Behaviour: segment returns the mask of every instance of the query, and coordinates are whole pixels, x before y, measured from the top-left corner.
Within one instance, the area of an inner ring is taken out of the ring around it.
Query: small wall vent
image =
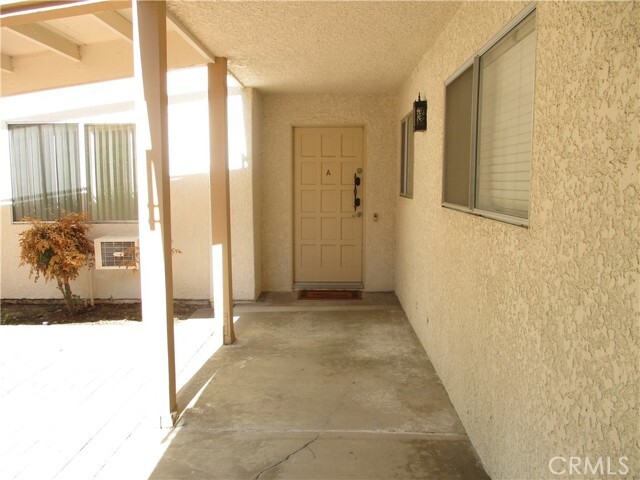
[[[135,236],[125,236],[111,235],[97,238],[94,240],[95,256],[95,269],[124,269],[132,265],[136,257],[136,250],[138,247],[138,238]]]

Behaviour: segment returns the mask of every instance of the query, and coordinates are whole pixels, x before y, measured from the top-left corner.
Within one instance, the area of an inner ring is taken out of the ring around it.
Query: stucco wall
[[[257,214],[254,199],[254,189],[257,182],[256,173],[258,161],[252,125],[256,115],[255,110],[259,111],[259,94],[252,89],[244,89],[237,85],[230,87],[228,99],[229,111],[229,151],[232,253],[232,277],[234,300],[255,300],[260,293],[255,280],[261,274],[256,272],[256,256],[260,249],[260,241],[256,232],[260,232],[259,214]]]
[[[12,223],[11,202],[11,181],[7,121],[30,122],[124,122],[134,122],[133,105],[128,90],[132,87],[129,81],[121,80],[97,86],[92,85],[12,97],[2,99],[2,124],[0,128],[0,149],[1,207],[0,294],[2,298],[60,298],[60,293],[53,283],[45,283],[42,279],[35,283],[28,277],[28,267],[19,267],[19,233],[27,229],[28,225]],[[139,277],[130,271],[93,271],[94,294],[95,298],[140,298]],[[137,223],[119,223],[115,224],[95,224],[90,233],[92,239],[103,235],[122,234],[137,235]],[[88,274],[84,272],[72,285],[73,292],[86,299],[90,296],[90,283]]]
[[[370,96],[327,95],[284,95],[272,94],[263,96],[262,135],[261,146],[263,277],[263,291],[291,291],[293,284],[293,195],[292,132],[294,126],[365,126],[365,164],[363,178],[365,188],[364,209],[364,247],[363,251],[364,267],[364,286],[366,291],[389,291],[393,289],[394,211],[396,192],[396,148],[394,113],[395,97],[382,95]],[[373,212],[379,214],[379,222],[373,222]]]
[[[261,157],[261,131],[262,109],[262,98],[256,89],[246,89],[247,95],[250,100],[251,108],[251,147],[253,162],[253,183],[252,187],[253,219],[254,249],[254,298],[258,297],[262,291],[262,189],[261,178],[262,174]]]
[[[396,293],[431,358],[489,474],[495,479],[554,478],[547,466],[553,456],[590,458],[611,457],[613,470],[619,469],[618,457],[627,456],[631,479],[640,476],[639,370],[640,208],[639,111],[640,5],[636,2],[539,2],[530,221],[527,229],[473,216],[441,207],[444,81],[519,12],[526,3],[465,3],[404,85],[396,111],[396,126],[419,90],[427,93],[429,130],[415,136],[415,198],[397,201]]]
[[[168,80],[169,105],[168,110],[169,152],[171,192],[172,245],[182,252],[173,256],[174,298],[207,299],[211,298],[210,267],[210,214],[209,159],[207,77],[206,68],[194,68],[169,73]]]
[[[169,102],[169,147],[172,211],[172,245],[182,252],[173,256],[174,298],[189,299],[209,299],[211,295],[210,272],[210,212],[208,118],[206,68],[196,68],[170,72],[168,80]],[[11,183],[6,122],[14,121],[71,122],[135,122],[132,97],[133,87],[131,78],[115,81],[3,98],[0,134],[0,190],[1,208],[0,298],[58,298],[60,294],[53,284],[35,283],[28,276],[28,267],[18,267],[19,259],[18,237],[27,226],[11,223]],[[254,243],[252,209],[248,215],[234,215],[231,225],[240,231],[232,237],[232,252],[250,252],[250,259],[234,258],[234,298],[255,298]],[[130,271],[94,270],[94,298],[140,298],[139,277]],[[230,89],[230,103],[237,107],[231,115],[232,127],[238,134],[234,152],[245,152],[242,161],[253,164],[252,155],[247,156],[245,142],[251,145],[250,101],[254,96],[236,87]],[[241,162],[233,172],[240,172],[237,177],[231,176],[231,206],[252,202],[252,171]],[[134,223],[95,224],[91,231],[91,238],[109,234],[137,234],[138,226]],[[89,297],[89,276],[84,272],[73,286],[74,292],[85,298]],[[249,122],[240,121],[248,107]],[[235,93],[239,101],[231,100]]]

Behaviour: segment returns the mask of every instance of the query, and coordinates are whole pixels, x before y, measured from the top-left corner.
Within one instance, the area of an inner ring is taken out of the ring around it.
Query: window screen
[[[472,119],[473,64],[446,87],[445,126],[445,158],[443,176],[444,180],[443,193],[443,201],[449,204],[471,208],[469,191],[470,179]]]

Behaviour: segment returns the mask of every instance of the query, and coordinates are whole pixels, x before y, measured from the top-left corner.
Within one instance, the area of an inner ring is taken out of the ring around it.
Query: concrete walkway
[[[487,478],[440,382],[393,294],[366,294],[362,300],[296,300],[294,294],[271,294],[254,303],[236,307],[238,342],[232,346],[219,348],[220,332],[212,334],[211,310],[197,311],[193,319],[175,324],[180,418],[175,430],[159,430],[145,387],[149,376],[143,324],[24,326],[0,326],[0,409],[4,416],[0,432],[0,479],[40,480],[226,479],[480,479]]]
[[[297,301],[290,294],[278,294],[236,309],[238,341],[232,346],[220,349],[179,393],[179,405],[186,405],[177,427],[167,441],[169,445],[151,476],[155,479],[452,479],[482,479],[487,477],[435,371],[393,295],[367,295],[360,301]]]
[[[111,322],[107,324],[79,324],[39,326],[0,326],[0,410],[3,416],[0,428],[0,479],[30,480],[145,479],[152,472],[164,450],[166,433],[157,428],[157,420],[150,418],[149,398],[146,387],[148,375],[143,324],[135,322]],[[218,347],[211,341],[212,319],[195,318],[176,323],[176,361],[179,387],[184,385]]]

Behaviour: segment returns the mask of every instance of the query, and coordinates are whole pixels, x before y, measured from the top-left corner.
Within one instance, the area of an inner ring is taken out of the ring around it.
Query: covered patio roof
[[[224,344],[234,342],[231,288],[230,231],[226,89],[227,70],[234,74],[243,85],[269,92],[321,92],[364,93],[396,91],[410,74],[425,48],[433,42],[458,6],[450,3],[414,2],[236,2],[201,2],[103,1],[91,0],[52,2],[26,1],[3,2],[0,17],[2,32],[2,96],[134,76],[136,80],[137,136],[137,168],[142,309],[144,318],[153,320],[148,341],[156,347],[159,399],[167,394],[159,408],[162,425],[170,425],[175,418],[176,402],[173,321],[170,304],[173,294],[170,254],[171,226],[167,142],[166,69],[208,64],[210,164],[213,294],[217,321],[224,326]]]
[[[214,55],[227,58],[229,71],[244,85],[268,92],[386,93],[396,91],[409,75],[423,53],[435,40],[459,6],[456,2],[307,2],[260,2],[168,1],[167,6],[168,68],[181,68],[210,62]],[[43,89],[133,76],[131,1],[9,1],[0,2],[2,69],[2,96]]]

